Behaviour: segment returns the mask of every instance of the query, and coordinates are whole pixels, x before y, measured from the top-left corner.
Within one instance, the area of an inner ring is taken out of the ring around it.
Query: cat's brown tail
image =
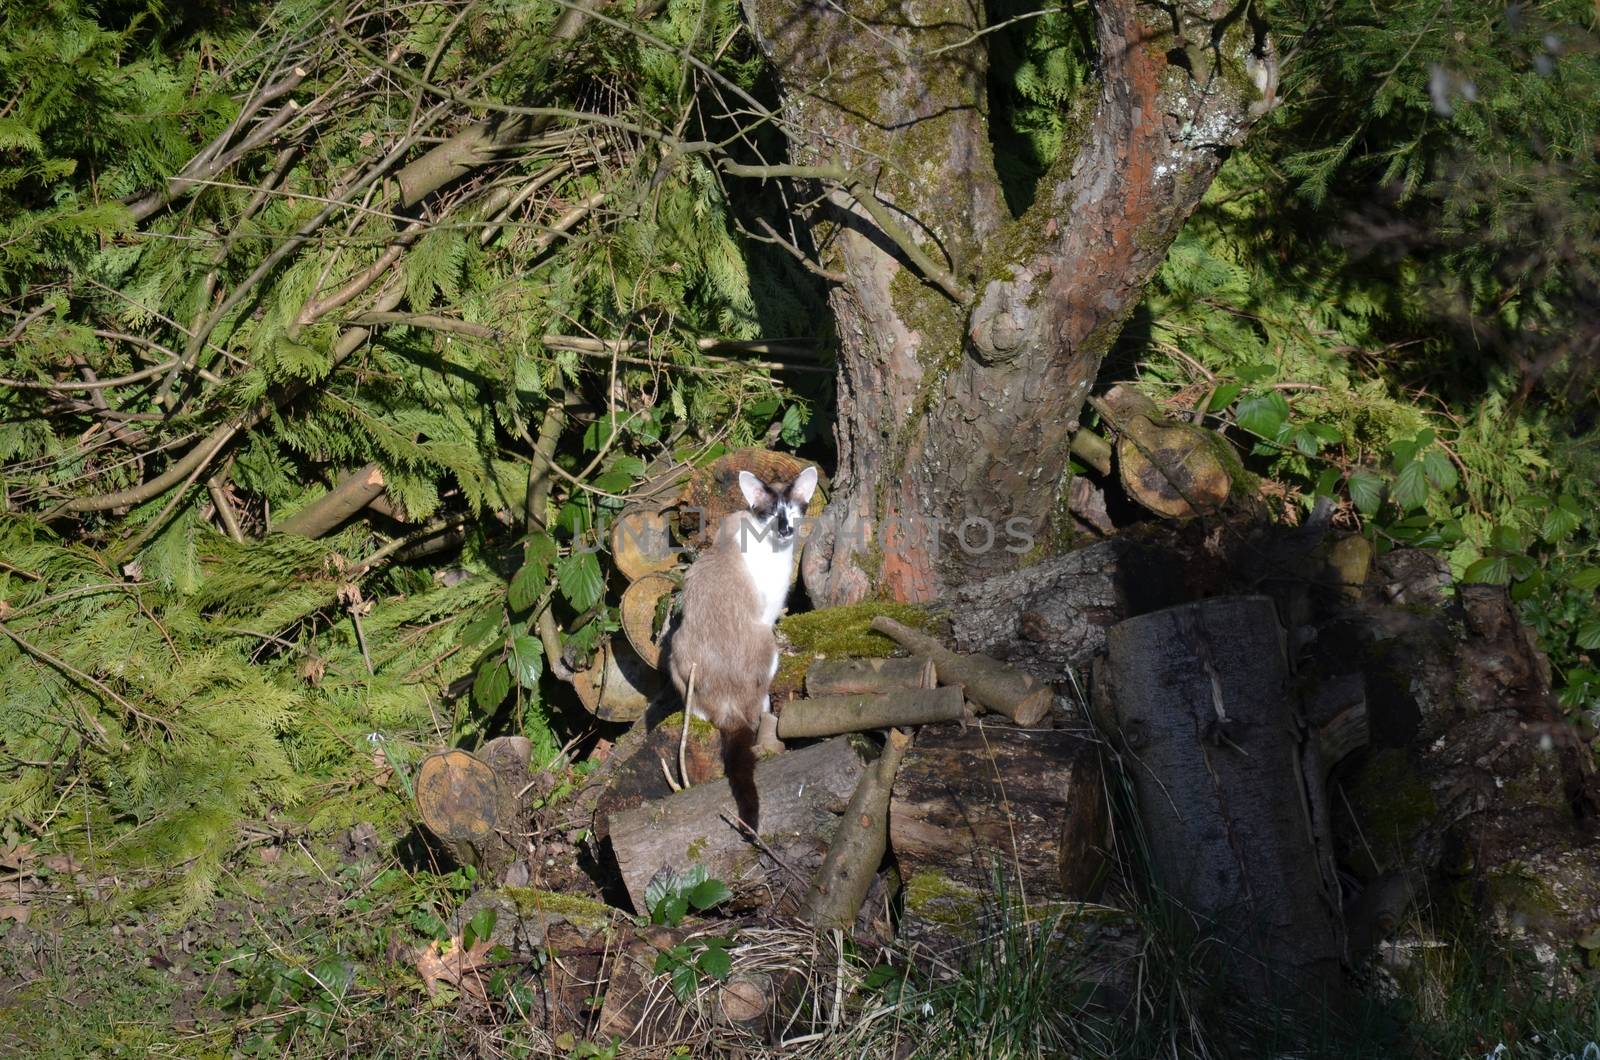
[[[739,816],[753,831],[759,828],[759,798],[754,776],[756,761],[755,748],[757,733],[753,727],[735,726],[723,730],[721,734],[724,768]]]

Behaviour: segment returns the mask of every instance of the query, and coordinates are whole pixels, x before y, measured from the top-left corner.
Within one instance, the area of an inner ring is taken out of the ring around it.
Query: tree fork
[[[806,552],[803,569],[810,598],[826,606],[883,594],[906,600],[929,600],[951,587],[1018,566],[1020,555],[1049,551],[1071,433],[1102,358],[1226,155],[1269,105],[1276,58],[1264,32],[1237,7],[1217,12],[1198,0],[1181,0],[1176,11],[1132,0],[1107,0],[1094,8],[1101,80],[1084,95],[1085,131],[1041,179],[1033,206],[1020,218],[1007,220],[987,136],[986,41],[971,9],[936,3],[911,24],[884,0],[844,13],[785,0],[745,0],[756,37],[778,72],[797,172],[874,167],[880,176],[872,191],[926,257],[943,256],[958,290],[974,290],[970,311],[902,279],[904,248],[865,227],[848,203],[813,218],[819,246],[832,246],[826,266],[846,279],[830,295],[841,335],[835,492]],[[1012,529],[1025,547],[1009,551],[979,537],[977,548],[940,547],[975,520]]]

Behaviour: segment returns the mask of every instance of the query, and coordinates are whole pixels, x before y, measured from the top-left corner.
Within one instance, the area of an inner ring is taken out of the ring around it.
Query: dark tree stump
[[[890,838],[907,896],[901,935],[944,954],[981,935],[987,915],[999,908],[999,899],[1038,914],[1093,897],[1104,875],[1106,812],[1097,745],[1082,735],[1057,730],[1020,730],[1007,725],[975,723],[966,727],[943,725],[922,728],[899,768],[890,808]]]
[[[1317,734],[1307,727],[1291,694],[1284,635],[1272,601],[1264,596],[1209,599],[1130,619],[1109,630],[1107,687],[1097,693],[1123,743],[1156,884],[1174,899],[1210,922],[1210,929],[1239,953],[1229,971],[1255,996],[1280,991],[1319,1000],[1336,990],[1346,947],[1326,809]]]

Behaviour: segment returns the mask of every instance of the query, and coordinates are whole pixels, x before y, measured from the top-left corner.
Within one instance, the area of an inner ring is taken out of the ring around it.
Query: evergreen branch
[[[731,175],[766,180],[788,178],[827,181],[839,186],[866,211],[881,231],[925,278],[936,285],[958,305],[967,305],[972,297],[950,272],[935,262],[894,218],[861,175],[842,166],[834,165],[752,165],[719,160],[718,168]]]
[[[310,384],[297,382],[285,389],[276,402],[265,402],[250,412],[216,428],[203,440],[159,475],[143,484],[108,494],[70,499],[43,516],[45,522],[69,513],[102,511],[139,504],[161,494],[183,480],[198,465],[208,462],[235,433],[249,431],[269,417],[276,408],[303,394]],[[371,329],[355,327],[343,332],[331,351],[329,372],[336,368],[367,340]],[[391,311],[404,298],[404,286],[391,278],[374,307],[377,312]]]
[[[171,722],[151,715],[141,710],[103,682],[60,658],[38,647],[12,630],[4,622],[0,622],[0,631],[31,656],[57,669],[78,681],[89,685],[119,705],[132,717],[162,729],[170,736],[174,732]],[[85,715],[84,720],[98,733],[102,746],[108,746],[109,735],[103,725],[92,717]]]
[[[247,138],[231,151],[222,152],[241,126],[269,103],[293,91],[311,72],[307,69],[296,65],[288,76],[269,86],[247,103],[226,130],[198,153],[163,187],[125,204],[137,224],[201,186],[200,182],[216,175],[271,138],[295,115],[299,108],[292,100],[257,126]]]
[[[192,364],[216,327],[243,302],[253,289],[285,259],[307,242],[336,211],[349,205],[349,201],[391,169],[421,136],[420,131],[414,131],[399,140],[379,161],[345,183],[328,204],[267,255],[193,331],[184,352],[182,365],[173,369],[164,380],[157,402],[166,403],[178,374]],[[435,108],[428,121],[438,117],[444,108]]]

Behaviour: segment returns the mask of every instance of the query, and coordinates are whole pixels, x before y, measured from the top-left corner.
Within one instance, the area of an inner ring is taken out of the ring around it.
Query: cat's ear
[[[806,507],[809,503],[816,487],[818,475],[817,467],[813,465],[804,469],[795,479],[789,490],[791,498],[802,508]]]
[[[759,507],[765,499],[767,491],[761,480],[749,471],[739,471],[739,483],[741,491],[748,505],[753,509]]]

